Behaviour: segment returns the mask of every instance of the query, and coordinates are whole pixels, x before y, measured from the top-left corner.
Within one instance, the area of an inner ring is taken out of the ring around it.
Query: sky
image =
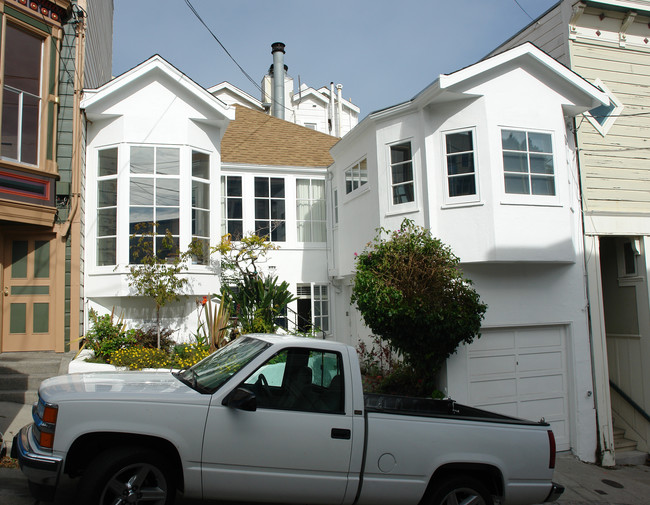
[[[118,76],[157,53],[197,83],[207,88],[226,80],[258,99],[261,92],[256,88],[272,63],[271,43],[285,42],[285,64],[297,90],[299,81],[315,88],[335,83],[343,85],[342,96],[361,108],[360,119],[372,112],[409,100],[442,74],[449,73],[475,63],[557,3],[558,0],[331,0],[188,0],[212,32],[237,62],[233,61],[183,0],[114,0],[113,75]],[[238,65],[253,79],[252,83]]]

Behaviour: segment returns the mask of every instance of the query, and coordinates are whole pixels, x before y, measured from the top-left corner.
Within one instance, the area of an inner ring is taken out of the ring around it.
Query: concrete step
[[[9,402],[28,405],[33,403],[37,401],[38,397],[38,390],[5,390],[0,392],[0,402]]]
[[[650,462],[650,454],[635,450],[620,452],[617,450],[615,455],[616,465],[644,465]]]
[[[619,453],[628,451],[632,451],[636,450],[637,446],[637,442],[635,441],[623,438],[624,439],[615,440],[614,445],[617,457]]]
[[[38,388],[43,380],[47,378],[67,373],[68,365],[75,353],[33,352],[17,352],[13,353],[0,353],[0,401],[30,404],[36,401]]]
[[[37,390],[43,380],[53,376],[51,373],[25,375],[20,373],[2,373],[0,370],[0,391],[11,390]]]

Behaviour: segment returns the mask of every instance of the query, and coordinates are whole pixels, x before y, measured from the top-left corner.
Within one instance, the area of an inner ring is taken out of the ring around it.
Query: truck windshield
[[[228,344],[193,366],[174,374],[177,378],[199,392],[212,394],[220,388],[228,379],[251,361],[271,344],[258,339],[246,337],[241,337]]]

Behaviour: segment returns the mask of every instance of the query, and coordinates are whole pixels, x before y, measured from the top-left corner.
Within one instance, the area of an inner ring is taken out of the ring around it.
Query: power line
[[[189,0],[185,0],[185,2],[188,7],[206,29],[214,39],[221,47],[228,56],[235,64],[244,75],[253,85],[253,86],[263,94],[265,93],[262,88],[256,82],[243,68],[232,55],[224,45],[214,33],[196,10]],[[288,111],[293,112],[293,110],[289,108],[282,104],[283,107]],[[272,99],[276,104],[280,103],[274,96]]]
[[[514,1],[517,5],[531,20],[532,21],[534,21],[534,19],[523,7],[519,2],[518,0],[514,0]]]

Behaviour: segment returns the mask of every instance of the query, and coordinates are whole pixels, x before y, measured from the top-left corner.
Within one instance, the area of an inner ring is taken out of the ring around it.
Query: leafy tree
[[[183,290],[188,282],[187,278],[180,277],[181,273],[187,269],[187,261],[192,257],[201,256],[200,243],[193,242],[187,251],[181,253],[168,229],[164,235],[156,235],[157,223],[145,223],[136,226],[136,233],[130,237],[133,244],[131,252],[133,265],[129,266],[128,283],[138,295],[148,297],[154,301],[156,309],[157,345],[160,349],[160,314],[161,308],[174,301],[178,301]],[[157,246],[157,251],[152,247],[155,242]]]
[[[242,333],[266,332],[273,333],[278,329],[277,321],[289,303],[296,299],[289,291],[289,285],[286,281],[280,282],[276,276],[263,274],[259,269],[259,265],[270,251],[279,247],[268,241],[268,236],[259,236],[252,233],[235,242],[230,235],[225,235],[220,243],[214,250],[221,254],[222,281],[220,299],[221,303],[229,306],[238,319]]]
[[[364,251],[357,256],[352,299],[360,311],[367,326],[399,352],[421,382],[430,389],[434,388],[436,372],[461,343],[471,343],[479,334],[480,325],[487,307],[481,301],[470,280],[465,278],[459,268],[459,259],[439,239],[432,237],[429,231],[414,224],[411,220],[405,219],[399,230],[391,231],[381,228],[373,242],[368,243]],[[382,239],[382,234],[388,235],[387,239]]]

